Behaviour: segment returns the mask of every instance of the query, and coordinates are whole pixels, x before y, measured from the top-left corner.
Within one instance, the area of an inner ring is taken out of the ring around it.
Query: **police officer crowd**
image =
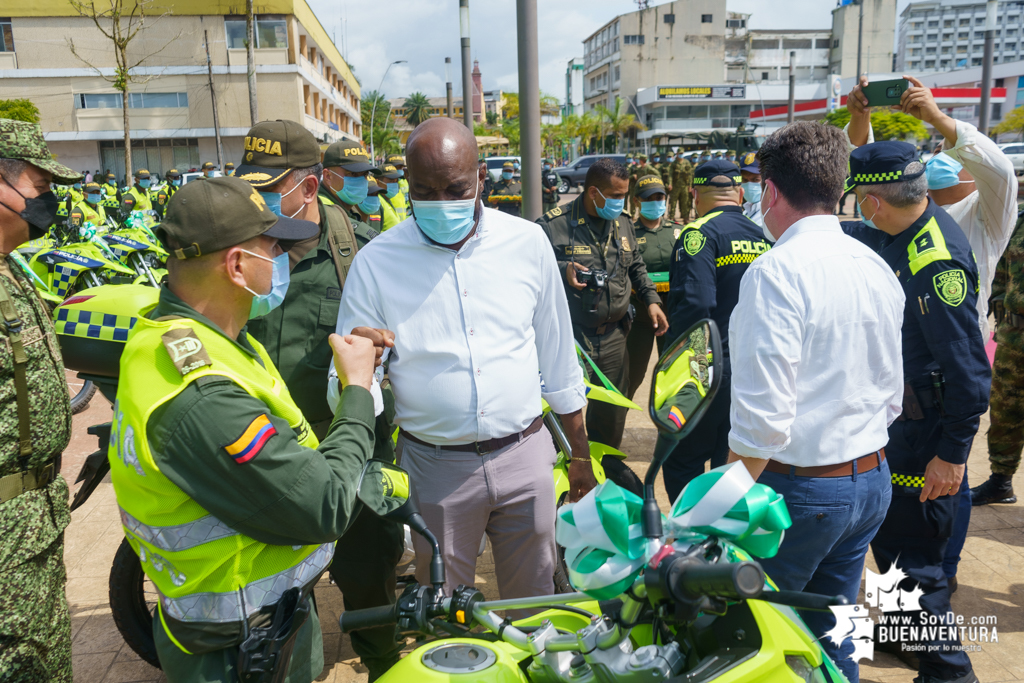
[[[279,680],[312,681],[323,669],[323,642],[312,589],[325,571],[339,585],[346,610],[393,604],[402,528],[363,509],[354,493],[367,460],[396,461],[396,441],[411,469],[442,466],[465,483],[432,499],[446,561],[472,581],[478,535],[487,532],[499,558],[536,553],[540,573],[501,568],[498,588],[509,598],[550,586],[552,510],[534,504],[551,493],[534,487],[484,508],[483,521],[458,517],[482,498],[451,498],[475,487],[491,491],[478,473],[488,468],[516,480],[515,457],[554,458],[549,439],[538,443],[539,413],[527,411],[509,423],[487,413],[489,396],[510,377],[508,364],[525,347],[532,379],[541,365],[544,397],[568,425],[573,501],[594,485],[586,439],[619,448],[627,410],[586,400],[573,342],[614,386],[631,398],[643,383],[653,350],[707,317],[722,333],[721,387],[703,420],[664,465],[665,488],[672,501],[705,469],[737,460],[789,498],[794,525],[768,572],[782,588],[856,596],[869,546],[881,571],[898,566],[927,616],[947,615],[972,505],[1014,502],[1011,482],[1024,442],[1019,384],[1024,367],[1023,220],[1013,238],[1017,182],[1003,154],[979,131],[942,113],[926,88],[914,79],[899,108],[931,125],[943,137],[943,151],[925,165],[906,142],[874,142],[861,82],[850,94],[851,122],[844,131],[818,124],[796,123],[770,135],[761,152],[691,162],[672,151],[593,163],[578,198],[561,205],[552,161],[542,163],[544,214],[532,224],[522,219],[522,186],[511,161],[493,184],[466,132],[444,118],[421,125],[406,150],[376,165],[357,141],[335,142],[324,149],[299,122],[265,120],[249,130],[239,165],[203,163],[203,181],[185,184],[175,168],[162,179],[140,168],[122,189],[113,174],[90,180],[52,160],[37,125],[0,119],[0,252],[6,255],[65,215],[102,226],[109,201],[159,215],[158,235],[170,254],[158,305],[138,319],[124,350],[110,441],[111,476],[126,534],[160,596],[154,635],[161,665],[170,681],[255,679],[261,647],[284,648]],[[71,680],[70,629],[62,559],[68,488],[58,469],[72,429],[63,368],[50,316],[23,272],[0,259],[0,312],[7,349],[0,392],[0,587],[0,669],[11,681]],[[814,335],[840,323],[826,296],[859,267],[878,293],[848,297],[858,322],[845,328],[873,398],[848,397],[842,419],[863,414],[876,438],[835,445],[822,428],[806,426],[816,390],[798,366],[823,362]],[[920,681],[976,681],[969,658],[956,641],[887,646],[918,669]],[[375,681],[397,662],[402,645],[386,627],[352,633],[352,646]],[[430,366],[473,387],[469,429],[409,397],[430,390],[442,404],[452,387],[422,374]],[[992,385],[991,479],[971,493],[964,468]],[[478,285],[498,289],[509,301],[488,316],[472,308]],[[821,641],[852,682],[859,678],[848,644]],[[990,291],[999,327],[994,376],[986,356]],[[863,219],[840,224],[832,212],[844,193],[853,194]],[[503,331],[531,342],[502,350],[474,346]],[[500,267],[516,262],[545,286],[541,295]],[[831,614],[806,619],[819,638],[836,625]],[[432,322],[422,335],[402,325],[427,311]],[[827,503],[806,492],[827,488],[850,498]],[[51,182],[69,187],[63,202],[50,190]],[[449,149],[444,168],[426,164]],[[772,334],[795,331],[771,349]],[[476,537],[454,541],[473,523]]]

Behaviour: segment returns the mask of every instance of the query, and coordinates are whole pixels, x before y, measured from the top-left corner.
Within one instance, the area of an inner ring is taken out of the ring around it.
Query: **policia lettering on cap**
[[[949,590],[941,565],[961,499],[958,491],[967,485],[965,464],[982,414],[987,410],[991,373],[977,319],[978,268],[969,243],[957,223],[928,197],[925,169],[911,144],[889,141],[864,145],[851,152],[848,188],[854,188],[864,222],[843,224],[844,231],[875,249],[892,268],[907,297],[902,333],[905,388],[902,414],[890,427],[886,454],[892,473],[893,496],[888,513],[871,546],[882,573],[895,563],[924,593],[919,604],[929,616],[942,619],[950,611]],[[920,674],[928,680],[974,680],[971,663],[956,638],[914,648],[920,662]]]
[[[292,120],[264,121],[253,127],[245,138],[243,159],[234,176],[250,183],[277,213],[314,222],[320,227],[315,235],[297,243],[288,251],[291,283],[280,306],[249,322],[248,332],[260,342],[281,374],[291,394],[317,437],[324,438],[335,419],[328,402],[328,373],[333,358],[328,338],[335,330],[340,302],[347,275],[359,245],[353,223],[340,206],[326,204],[320,196],[323,162],[338,172],[361,155],[350,147],[332,146],[322,158],[319,144],[311,132]],[[330,573],[344,597],[345,609],[361,609],[394,603],[394,569],[401,556],[404,534],[401,526],[370,514],[358,516],[338,542]],[[352,634],[353,648],[374,676],[383,672],[398,659],[401,646],[385,628]],[[392,440],[393,396],[383,393],[384,410],[375,417],[374,458],[394,461]]]

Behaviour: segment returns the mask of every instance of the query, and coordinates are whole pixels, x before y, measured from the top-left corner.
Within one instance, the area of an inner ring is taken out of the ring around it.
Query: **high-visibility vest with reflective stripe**
[[[148,191],[140,191],[137,187],[133,185],[126,191],[136,199],[136,204],[133,210],[148,211],[152,210],[152,203],[148,194]]]
[[[140,558],[144,571],[158,589],[160,619],[170,639],[187,652],[174,635],[174,622],[187,622],[190,627],[201,627],[203,622],[222,624],[237,622],[276,602],[287,588],[311,586],[330,564],[335,544],[282,546],[265,544],[238,532],[211,515],[160,471],[149,448],[147,423],[153,412],[171,400],[192,382],[209,375],[226,377],[266,404],[268,412],[287,421],[303,446],[314,448],[320,445],[263,347],[250,336],[249,341],[262,359],[262,365],[217,331],[195,320],[178,319],[155,321],[140,317],[129,336],[123,354],[108,457],[125,535]],[[204,458],[229,457],[227,453],[204,454]],[[198,367],[188,372],[190,362]],[[178,367],[188,370],[183,377]]]
[[[77,203],[72,210],[79,209],[83,215],[83,222],[89,222],[98,228],[106,225],[106,213],[104,208],[98,204],[94,206],[85,201]]]
[[[401,188],[402,179],[398,182],[400,190],[391,200],[400,221],[405,220],[408,216],[408,204],[405,192]]]
[[[387,230],[404,220],[399,215],[394,204],[395,198],[388,198],[383,192],[379,196],[381,199],[382,230]]]

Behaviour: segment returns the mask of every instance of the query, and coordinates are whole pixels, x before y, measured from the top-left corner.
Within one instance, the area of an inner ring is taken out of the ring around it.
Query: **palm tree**
[[[636,120],[632,114],[625,113],[626,101],[616,95],[614,107],[610,109],[599,104],[595,108],[602,120],[602,123],[607,122],[607,131],[616,136],[616,153],[620,149],[623,135],[632,130],[646,130],[645,126]],[[604,142],[602,137],[602,152]]]
[[[420,92],[415,92],[406,98],[403,105],[406,112],[406,119],[414,128],[431,117],[432,107],[427,96]]]
[[[585,141],[588,149],[593,150],[595,145],[592,139],[602,134],[603,127],[598,117],[591,112],[586,112],[580,119],[577,132],[581,140],[581,145]]]

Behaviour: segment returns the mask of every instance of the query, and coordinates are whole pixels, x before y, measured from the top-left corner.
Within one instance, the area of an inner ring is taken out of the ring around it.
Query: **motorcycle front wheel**
[[[76,374],[68,372],[67,381],[69,389],[72,415],[78,414],[86,410],[90,402],[97,391],[97,387],[92,381],[80,379]]]
[[[641,480],[625,462],[612,455],[607,454],[602,457],[602,465],[607,479],[612,481],[622,488],[631,492],[643,499],[643,484]],[[565,549],[558,545],[554,577],[555,593],[569,593],[575,590],[571,585],[568,578],[568,571],[565,561]],[[564,502],[564,496],[558,503],[560,507]]]
[[[115,625],[129,647],[145,661],[155,667],[161,668],[158,658],[153,633],[154,613],[156,609],[157,593],[155,588],[145,575],[138,556],[125,538],[116,552],[112,566],[109,581],[109,601]]]

